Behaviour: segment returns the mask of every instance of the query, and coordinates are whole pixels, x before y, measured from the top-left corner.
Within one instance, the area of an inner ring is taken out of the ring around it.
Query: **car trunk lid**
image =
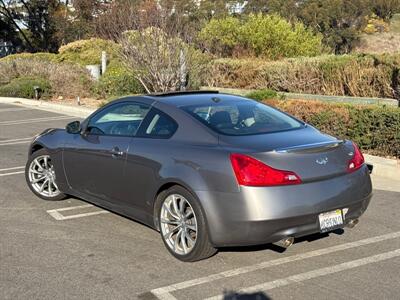
[[[336,139],[330,136],[321,133],[312,127],[302,129],[262,135],[244,136],[239,137],[225,136],[220,139],[221,144],[229,145],[232,152],[239,152],[253,157],[271,167],[277,169],[295,172],[299,176],[303,182],[321,180],[346,174],[349,160],[352,158],[354,149],[351,142]]]

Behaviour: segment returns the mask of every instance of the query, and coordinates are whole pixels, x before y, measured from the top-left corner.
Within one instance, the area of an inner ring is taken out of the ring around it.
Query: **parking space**
[[[400,189],[395,188],[397,183],[388,184],[391,188],[385,188],[386,181],[380,178],[370,206],[357,227],[324,235],[317,235],[297,240],[295,245],[283,252],[272,244],[254,247],[222,249],[218,254],[207,260],[195,263],[183,263],[176,260],[167,252],[157,232],[143,225],[80,200],[72,198],[56,202],[43,201],[33,195],[26,186],[23,170],[26,160],[29,140],[36,134],[50,127],[60,127],[77,118],[0,103],[0,299],[192,299],[233,299],[233,293],[251,294],[250,299],[352,299],[398,299],[400,259]]]

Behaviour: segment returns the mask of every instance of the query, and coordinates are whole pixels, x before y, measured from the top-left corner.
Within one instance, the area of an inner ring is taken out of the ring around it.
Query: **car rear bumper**
[[[338,209],[349,208],[345,218],[345,226],[350,220],[358,218],[366,211],[372,195],[372,186],[367,166],[363,166],[360,170],[353,173],[321,181],[305,183],[298,185],[271,187],[241,187],[239,193],[228,193],[197,191],[196,193],[202,203],[207,220],[212,244],[218,247],[229,246],[240,246],[261,244],[275,242],[289,236],[298,237],[319,232],[319,225],[318,214]]]

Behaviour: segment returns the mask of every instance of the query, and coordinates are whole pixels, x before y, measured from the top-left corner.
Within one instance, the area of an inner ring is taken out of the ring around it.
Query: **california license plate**
[[[337,209],[337,210],[320,214],[319,216],[319,220],[320,228],[321,232],[325,232],[330,231],[339,227],[341,227],[342,224],[343,226],[343,218],[342,211],[341,209]]]

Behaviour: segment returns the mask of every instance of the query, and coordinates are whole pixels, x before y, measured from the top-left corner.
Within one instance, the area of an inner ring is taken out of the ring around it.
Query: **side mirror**
[[[80,133],[81,129],[81,126],[80,121],[74,121],[72,122],[67,124],[66,127],[66,132],[71,134],[75,134]]]

